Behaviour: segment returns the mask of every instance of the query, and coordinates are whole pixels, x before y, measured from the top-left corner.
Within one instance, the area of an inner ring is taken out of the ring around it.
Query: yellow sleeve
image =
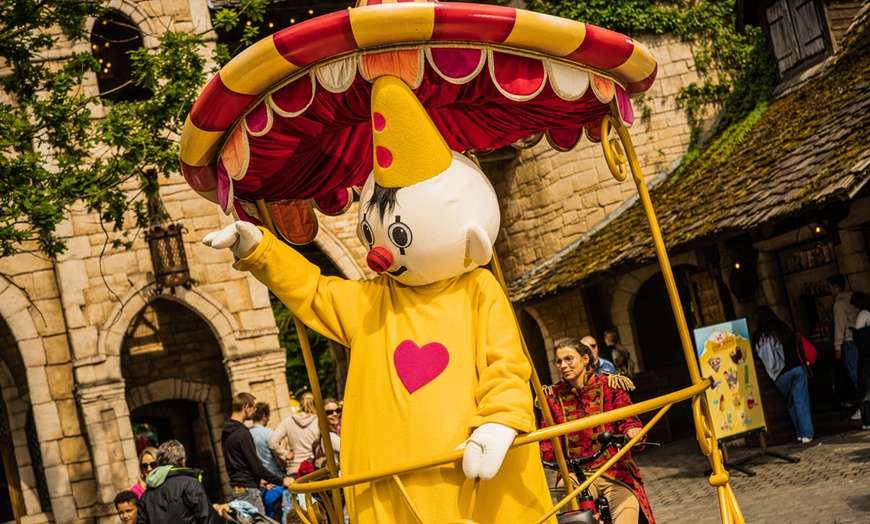
[[[263,229],[264,237],[256,250],[247,257],[236,262],[233,267],[238,270],[249,271],[261,282],[265,284],[306,326],[349,348],[354,335],[371,309],[377,289],[368,283],[321,275],[320,269],[267,231]]]
[[[487,422],[495,422],[514,428],[521,432],[531,432],[534,428],[531,393],[529,383],[531,372],[531,366],[523,351],[518,328],[512,307],[506,295],[491,273],[485,270],[476,270],[482,272],[478,277],[478,323],[476,335],[478,347],[477,368],[479,378],[476,393],[478,411],[472,419],[472,428]]]

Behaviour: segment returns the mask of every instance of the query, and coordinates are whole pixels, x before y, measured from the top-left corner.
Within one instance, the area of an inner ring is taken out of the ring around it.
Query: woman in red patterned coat
[[[544,389],[545,399],[556,424],[632,405],[626,390],[634,388],[627,377],[604,374],[595,374],[590,366],[592,359],[592,350],[577,339],[567,339],[556,346],[554,363],[562,375],[562,382]],[[650,524],[655,523],[639,470],[629,451],[590,486],[590,494],[596,499],[601,493],[607,498],[614,524],[637,524],[642,514]],[[599,433],[608,430],[615,434],[624,434],[631,438],[639,433],[643,425],[637,417],[631,417],[608,424],[564,435],[562,443],[568,457],[592,455],[600,446],[596,440]],[[589,475],[617,452],[610,448],[601,458],[583,468]],[[555,456],[550,441],[541,441],[541,449],[544,460],[555,461]]]

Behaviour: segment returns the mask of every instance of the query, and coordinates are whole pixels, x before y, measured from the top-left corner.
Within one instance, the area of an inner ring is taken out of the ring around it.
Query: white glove
[[[498,423],[485,423],[473,431],[470,437],[456,449],[465,448],[463,459],[463,472],[469,480],[479,477],[483,480],[489,480],[496,475],[502,464],[506,454],[517,434],[517,430]]]
[[[202,243],[215,249],[225,249],[229,248],[236,257],[240,259],[244,258],[254,252],[262,240],[263,236],[262,232],[254,225],[250,223],[242,221],[237,221],[219,231],[212,232],[208,234],[203,238]]]

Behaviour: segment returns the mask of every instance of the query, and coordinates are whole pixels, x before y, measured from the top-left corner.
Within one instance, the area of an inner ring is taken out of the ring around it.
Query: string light
[[[308,12],[309,15],[313,15],[314,14],[314,10],[313,9],[309,9]]]
[[[269,28],[274,28],[274,24],[273,22],[269,22],[268,25]]]
[[[291,18],[290,20],[290,24],[295,24],[295,20],[296,22],[295,18]]]
[[[741,267],[741,266],[740,262],[735,262],[734,267],[735,270],[739,270]]]

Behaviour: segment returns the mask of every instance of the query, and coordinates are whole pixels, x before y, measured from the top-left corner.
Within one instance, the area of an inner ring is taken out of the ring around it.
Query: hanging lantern
[[[147,231],[145,236],[149,245],[155,279],[155,293],[162,293],[164,288],[169,288],[174,293],[175,286],[182,286],[189,289],[195,282],[191,279],[183,242],[182,235],[186,230],[179,224],[169,224],[168,226],[154,225]]]

